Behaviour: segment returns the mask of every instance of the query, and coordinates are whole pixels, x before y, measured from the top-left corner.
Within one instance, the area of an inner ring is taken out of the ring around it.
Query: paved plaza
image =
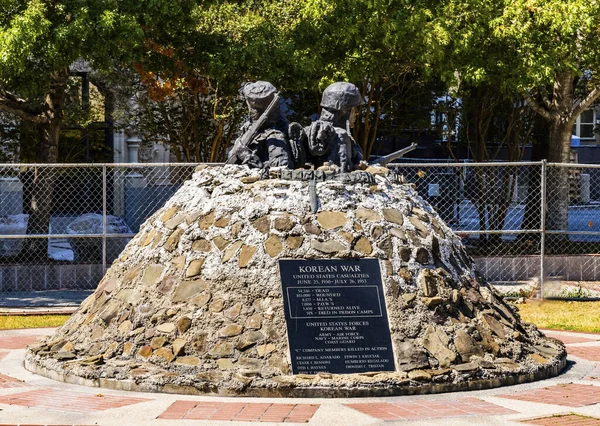
[[[238,425],[259,423],[269,425],[284,423],[319,425],[523,425],[561,425],[600,426],[600,335],[567,332],[545,331],[548,335],[562,340],[567,346],[569,354],[569,366],[559,377],[539,382],[490,390],[432,395],[379,398],[335,399],[228,398],[222,397],[127,392],[85,387],[58,382],[32,374],[23,368],[24,348],[41,336],[52,333],[54,329],[0,330],[0,426],[12,425],[41,425],[156,426]]]

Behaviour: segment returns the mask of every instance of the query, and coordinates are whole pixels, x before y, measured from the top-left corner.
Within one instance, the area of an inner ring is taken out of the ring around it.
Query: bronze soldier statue
[[[336,82],[326,88],[323,93],[321,103],[322,111],[319,119],[304,129],[307,136],[307,161],[318,167],[326,163],[339,166],[342,172],[348,172],[356,169],[363,157],[362,151],[351,135],[350,131],[356,116],[356,109],[365,103],[356,85],[346,82]]]
[[[249,110],[248,120],[242,125],[241,130],[242,135],[236,140],[228,155],[227,164],[245,164],[253,168],[280,167],[294,168],[294,162],[287,134],[289,122],[282,115],[279,104],[279,94],[271,83],[264,81],[257,81],[252,83],[248,83],[243,86],[242,91]]]

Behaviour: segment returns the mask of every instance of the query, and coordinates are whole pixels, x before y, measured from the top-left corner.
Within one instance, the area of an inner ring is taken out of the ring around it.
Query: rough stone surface
[[[243,166],[201,167],[162,208],[152,215],[110,268],[96,290],[55,334],[26,352],[26,364],[60,375],[98,381],[117,371],[121,379],[132,380],[143,389],[189,389],[194,392],[217,391],[224,395],[252,394],[288,396],[318,389],[335,394],[330,388],[368,392],[372,389],[391,390],[430,385],[462,386],[472,378],[491,382],[515,375],[530,377],[562,364],[565,354],[562,344],[546,339],[535,327],[520,322],[518,316],[478,278],[460,240],[410,185],[397,184],[380,169],[372,180],[351,179],[316,181],[320,207],[316,214],[311,211],[308,183],[304,181],[261,177],[260,172]],[[326,373],[292,376],[278,267],[279,259],[331,259],[365,257],[379,259],[397,371],[341,375]]]

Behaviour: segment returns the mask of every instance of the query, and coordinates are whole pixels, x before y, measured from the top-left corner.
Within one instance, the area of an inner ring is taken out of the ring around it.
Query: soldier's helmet
[[[254,109],[263,110],[267,108],[273,99],[277,89],[269,82],[263,81],[257,81],[255,82],[247,83],[243,86],[242,91],[243,94],[249,107]]]
[[[353,107],[361,106],[365,103],[358,88],[353,84],[346,82],[336,82],[327,87],[324,91],[322,97],[321,106],[328,109],[339,111],[349,110]]]

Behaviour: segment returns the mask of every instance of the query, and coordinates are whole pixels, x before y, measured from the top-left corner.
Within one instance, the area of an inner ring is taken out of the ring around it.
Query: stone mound
[[[199,166],[193,177],[162,208],[149,218],[112,266],[95,291],[54,335],[28,348],[25,366],[33,371],[68,382],[123,389],[185,393],[218,393],[223,395],[318,396],[386,395],[476,389],[529,381],[558,374],[565,364],[566,352],[561,342],[544,337],[533,325],[522,323],[513,306],[506,304],[476,273],[459,239],[410,185],[397,183],[386,174],[371,175],[371,182],[349,184],[346,180],[324,179],[316,184],[320,205],[318,212],[312,214],[308,183],[302,180],[260,179],[260,171],[241,166],[212,167]],[[279,259],[334,259],[374,258],[379,260],[392,341],[396,371],[353,374],[292,374],[278,265]]]

